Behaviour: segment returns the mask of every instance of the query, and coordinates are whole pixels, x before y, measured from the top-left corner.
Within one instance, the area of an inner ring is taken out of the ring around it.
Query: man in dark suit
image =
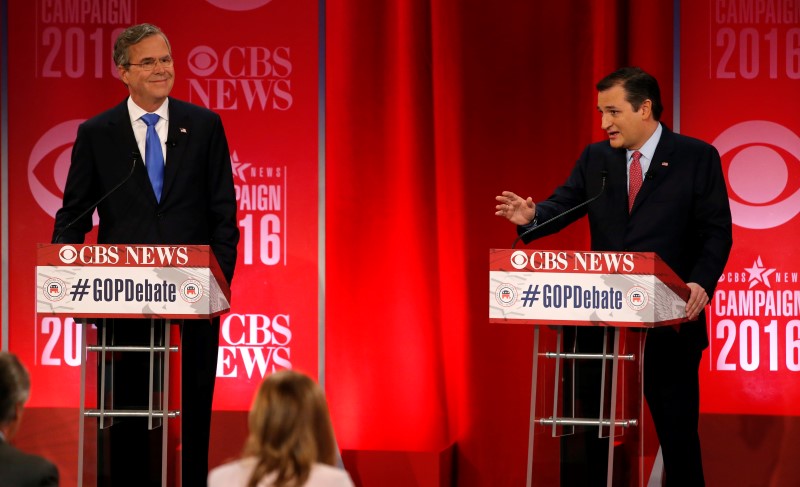
[[[85,122],[79,127],[64,193],[63,206],[56,215],[53,235],[56,242],[83,243],[85,234],[92,229],[91,208],[96,204],[99,217],[98,243],[155,244],[210,244],[228,283],[233,278],[239,235],[236,217],[236,203],[228,145],[220,117],[209,110],[169,97],[174,81],[174,71],[170,45],[165,35],[154,25],[142,24],[125,29],[115,43],[114,58],[121,79],[128,89],[129,97],[119,105]],[[217,359],[219,319],[186,321],[181,328],[182,385],[181,417],[183,485],[198,486],[206,484],[211,410]],[[135,485],[160,484],[159,477],[144,479],[151,456],[160,462],[160,455],[149,448],[152,439],[133,440],[146,425],[118,420],[110,429],[111,471],[115,486],[126,480]],[[132,392],[131,381],[142,381],[146,390],[147,384],[145,354],[128,354],[138,356],[115,359],[115,407],[146,406],[146,396]],[[149,329],[146,323],[118,320],[109,330],[117,343],[149,343]],[[135,457],[121,457],[122,452],[136,452],[139,447],[144,451]],[[159,466],[148,470],[159,472]]]
[[[29,487],[50,487],[59,485],[59,474],[55,465],[42,457],[25,453],[12,446],[9,442],[13,437],[18,428],[23,415],[24,405],[29,397],[30,383],[29,375],[16,356],[7,352],[0,352],[0,486]]]
[[[666,327],[649,331],[646,338],[644,362],[644,391],[662,448],[667,485],[682,486],[704,485],[698,430],[699,410],[698,370],[702,352],[709,344],[704,310],[724,269],[732,244],[732,223],[726,186],[718,151],[707,143],[671,132],[659,120],[663,108],[657,80],[639,68],[622,68],[597,83],[601,125],[609,140],[592,144],[584,150],[567,181],[546,200],[536,204],[511,192],[504,192],[497,197],[496,214],[516,223],[521,234],[602,192],[597,200],[523,237],[526,242],[557,231],[588,213],[593,251],[645,251],[657,253],[690,287],[690,296],[685,307],[688,320],[678,328]],[[589,330],[586,342],[597,340]]]

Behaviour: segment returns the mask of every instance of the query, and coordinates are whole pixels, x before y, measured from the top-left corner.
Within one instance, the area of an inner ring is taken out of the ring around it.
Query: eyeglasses
[[[149,58],[144,59],[141,63],[128,63],[124,66],[137,66],[141,69],[145,71],[152,71],[158,63],[163,67],[168,68],[173,65],[173,58],[170,56],[165,56],[157,59]]]

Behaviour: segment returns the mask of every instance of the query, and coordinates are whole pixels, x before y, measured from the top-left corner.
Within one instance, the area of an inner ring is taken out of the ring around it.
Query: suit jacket
[[[255,458],[246,458],[219,466],[210,472],[208,482],[208,487],[245,487],[255,466]],[[308,480],[302,487],[353,487],[353,483],[348,473],[344,470],[316,462],[312,467]],[[273,485],[271,479],[275,476],[269,475],[259,483],[259,487],[269,487]]]
[[[732,222],[728,197],[719,155],[714,147],[702,141],[674,133],[664,128],[646,176],[629,214],[628,210],[626,150],[612,148],[608,141],[591,144],[582,153],[566,183],[557,189],[547,200],[537,204],[537,220],[540,224],[598,194],[602,189],[603,193],[597,200],[542,228],[542,232],[533,231],[526,241],[555,232],[588,213],[592,249],[599,251],[654,251],[686,282],[697,282],[711,297],[724,268],[732,246]],[[705,348],[708,344],[704,313],[697,320],[702,326],[682,327],[682,332],[692,333],[697,346]]]
[[[3,440],[0,440],[0,486],[5,487],[50,487],[59,485],[59,474],[55,465],[49,461],[39,456],[24,453]]]
[[[63,206],[56,214],[53,239],[70,243],[83,243],[85,234],[92,229],[91,212],[78,216],[109,194],[97,207],[100,220],[98,243],[153,244],[210,244],[226,278],[230,283],[234,271],[239,233],[236,217],[236,204],[228,145],[220,117],[209,110],[170,97],[166,162],[161,203],[157,201],[139,152],[127,108],[127,100],[113,108],[81,124],[76,138],[64,193]]]

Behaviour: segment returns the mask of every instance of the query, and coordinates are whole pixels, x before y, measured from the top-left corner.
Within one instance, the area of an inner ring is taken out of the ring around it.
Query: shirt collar
[[[653,159],[655,151],[663,131],[661,123],[659,123],[655,131],[643,146],[638,150],[647,161],[651,161]],[[626,150],[627,161],[631,160],[634,150]]]
[[[152,112],[147,112],[135,103],[129,95],[127,102],[127,106],[130,118],[132,123],[140,119],[143,114],[150,113],[155,113],[159,115],[163,119],[168,121],[168,113],[169,97],[164,102],[156,111]]]

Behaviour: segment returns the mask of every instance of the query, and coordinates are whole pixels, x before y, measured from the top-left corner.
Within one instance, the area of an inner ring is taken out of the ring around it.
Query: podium
[[[161,467],[162,487],[167,485],[167,448],[168,430],[165,419],[178,418],[181,409],[169,408],[169,353],[179,351],[171,345],[168,320],[209,319],[227,312],[230,307],[230,290],[213,253],[207,245],[134,245],[112,244],[96,245],[40,244],[37,249],[36,288],[36,315],[72,318],[82,323],[78,474],[78,485],[83,486],[85,429],[86,418],[97,418],[99,430],[113,427],[114,418],[133,417],[146,417],[149,429],[162,427],[162,450]],[[113,404],[113,382],[107,391],[106,358],[108,353],[148,353],[150,361],[148,407],[144,409],[114,409]],[[150,319],[150,346],[107,343],[107,326],[101,326],[97,345],[87,346],[87,330],[91,322],[104,321],[110,318]],[[97,353],[100,361],[96,408],[86,408],[86,390],[87,360],[89,352]]]
[[[607,444],[608,457],[605,466],[606,486],[645,486],[656,459],[654,430],[646,425],[642,372],[644,347],[647,330],[654,327],[678,325],[686,320],[685,307],[690,291],[683,281],[654,253],[491,249],[489,255],[489,322],[495,323],[532,325],[534,330],[527,466],[527,485],[559,485],[564,459],[581,455],[575,452],[561,451],[565,438],[588,434]],[[588,352],[579,346],[588,341],[595,342]],[[591,415],[581,414],[582,410],[592,411]]]

